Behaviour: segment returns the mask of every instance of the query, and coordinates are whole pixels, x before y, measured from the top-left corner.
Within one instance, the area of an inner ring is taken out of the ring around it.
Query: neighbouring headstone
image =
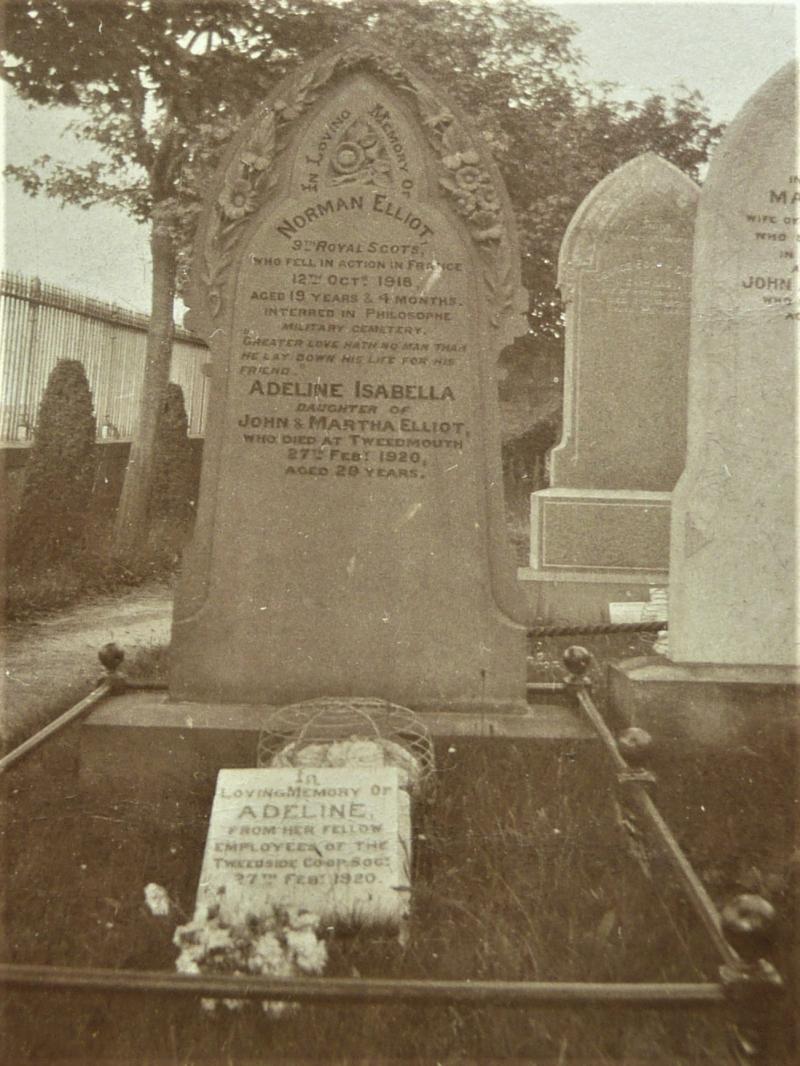
[[[274,907],[301,908],[317,913],[324,921],[399,922],[407,913],[410,896],[408,794],[398,789],[398,771],[395,767],[370,770],[318,768],[312,769],[227,769],[219,771],[197,894],[197,908],[218,904],[227,922],[243,923],[249,914],[262,915]]]
[[[798,396],[798,241],[800,237],[800,173],[798,166],[797,66],[785,67],[752,98],[728,130],[713,159],[703,191],[697,226],[690,375],[689,446],[686,469],[675,493],[672,556],[670,656],[676,661],[742,664],[793,664],[797,662],[797,466]]]
[[[551,488],[532,494],[530,567],[519,572],[522,579],[537,582],[538,613],[586,621],[606,617],[610,601],[646,600],[648,586],[665,583],[668,569],[670,496],[685,461],[686,404],[692,243],[698,187],[676,167],[650,152],[626,163],[599,183],[578,208],[563,239],[559,263],[559,285],[566,308],[566,343],[563,439],[550,455]]]
[[[367,41],[360,41],[321,56],[291,79],[244,125],[216,180],[197,239],[190,303],[192,327],[208,339],[212,354],[212,386],[197,526],[176,599],[170,691],[173,699],[282,705],[322,695],[376,696],[418,709],[469,710],[525,707],[525,640],[520,597],[507,547],[502,491],[495,368],[499,351],[525,329],[516,237],[508,197],[484,143],[426,79]]]
[[[629,718],[712,742],[746,734],[749,741],[796,717],[798,694],[797,508],[798,350],[798,240],[800,236],[800,173],[798,169],[798,67],[792,62],[776,74],[747,103],[726,132],[713,157],[698,209],[694,262],[687,464],[673,498],[668,647],[670,663],[635,660],[612,672],[612,691]]]

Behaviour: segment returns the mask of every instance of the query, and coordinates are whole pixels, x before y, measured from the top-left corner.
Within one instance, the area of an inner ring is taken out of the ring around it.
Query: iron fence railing
[[[564,651],[565,680],[527,687],[532,691],[560,692],[572,697],[576,706],[606,750],[625,801],[637,807],[663,851],[721,959],[716,980],[705,982],[642,982],[630,983],[310,978],[168,974],[164,972],[26,965],[0,962],[0,985],[20,989],[44,990],[65,988],[110,993],[182,994],[191,996],[368,1005],[403,1002],[424,1006],[455,1004],[525,1008],[594,1006],[663,1009],[688,1008],[724,1008],[731,1028],[735,1057],[740,1063],[770,1061],[770,1044],[775,1031],[774,1010],[785,990],[779,973],[762,955],[775,921],[775,910],[761,897],[749,894],[736,897],[720,913],[648,792],[656,778],[646,767],[651,745],[647,732],[633,727],[615,739],[592,698],[589,670],[593,658],[585,649],[573,646]],[[112,643],[99,652],[106,673],[91,695],[0,760],[0,773],[8,769],[28,753],[109,695],[134,687],[163,688],[167,686],[129,681],[121,670],[124,654]]]
[[[113,435],[129,439],[135,430],[144,369],[148,316],[105,303],[29,278],[4,272],[0,276],[0,384],[0,441],[29,440],[47,378],[59,359],[76,359],[84,365],[93,395],[98,432],[104,424],[112,426]],[[198,338],[180,327],[175,330],[170,378],[182,387],[192,436],[203,434],[209,382],[202,371],[207,346]]]

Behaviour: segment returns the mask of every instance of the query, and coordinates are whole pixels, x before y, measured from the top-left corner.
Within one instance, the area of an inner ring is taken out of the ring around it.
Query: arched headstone
[[[798,346],[798,241],[800,237],[800,172],[798,168],[798,128],[797,65],[789,63],[755,94],[732,123],[714,155],[698,211],[693,298],[688,461],[675,495],[672,540],[670,656],[674,661],[740,664],[794,664],[798,662],[797,548]]]
[[[798,481],[798,240],[800,236],[800,173],[798,169],[798,67],[792,62],[767,81],[736,116],[714,153],[698,206],[693,275],[687,464],[673,496],[668,661],[638,658],[611,669],[611,690],[623,716],[663,735],[689,736],[694,743],[763,745],[766,739],[795,751],[800,668],[797,649]]]
[[[532,495],[531,568],[520,575],[540,583],[542,611],[585,621],[599,621],[612,599],[643,598],[649,585],[667,582],[670,494],[684,466],[692,240],[699,187],[677,168],[651,152],[627,162],[600,182],[579,206],[564,236],[559,261],[559,284],[566,309],[565,393],[563,437],[551,454],[551,487]]]
[[[503,182],[480,138],[424,77],[364,39],[319,57],[286,82],[247,122],[228,155],[207,202],[196,248],[189,301],[192,327],[206,337],[212,352],[212,386],[197,525],[176,600],[170,692],[175,699],[283,705],[318,696],[376,696],[419,709],[522,708],[525,694],[525,629],[511,620],[519,611],[504,523],[495,370],[499,351],[526,328],[514,224]]]

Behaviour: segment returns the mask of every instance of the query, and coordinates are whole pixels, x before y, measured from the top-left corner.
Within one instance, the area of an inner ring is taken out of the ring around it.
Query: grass
[[[111,594],[149,582],[169,580],[175,573],[183,546],[188,535],[186,530],[173,528],[163,521],[155,522],[146,547],[139,557],[122,562],[113,558],[111,552],[112,523],[110,516],[92,515],[82,548],[72,556],[42,559],[23,565],[10,560],[6,574],[4,612],[5,620],[11,622],[25,621],[72,606],[94,596]]]
[[[715,979],[717,958],[660,856],[650,849],[632,852],[600,748],[588,742],[518,742],[461,738],[437,744],[437,792],[419,827],[410,936],[405,946],[377,930],[354,930],[331,939],[328,974],[451,979],[697,981]],[[723,1019],[707,1013],[596,1009],[576,1011],[409,1007],[307,1006],[291,1017],[273,1020],[254,1009],[207,1018],[193,1000],[25,991],[8,995],[3,1029],[7,1063],[175,1064],[318,1063],[565,1064],[734,1064]],[[32,963],[172,970],[176,953],[170,941],[176,919],[155,919],[144,907],[143,887],[152,880],[165,886],[187,916],[192,910],[209,809],[208,801],[177,792],[161,795],[157,809],[147,798],[81,794],[76,774],[77,728],[42,749],[4,779],[5,959]],[[721,903],[740,890],[765,890],[779,908],[780,922],[775,961],[791,982],[797,891],[791,848],[796,825],[791,752],[726,752],[710,758],[691,751],[662,752],[657,800],[715,898]],[[775,1063],[789,1063],[794,1051],[788,1017],[781,1019]],[[552,674],[561,645],[543,644],[536,676]],[[621,638],[603,638],[594,645],[602,655],[617,650]],[[157,652],[137,664],[141,673],[160,668]]]

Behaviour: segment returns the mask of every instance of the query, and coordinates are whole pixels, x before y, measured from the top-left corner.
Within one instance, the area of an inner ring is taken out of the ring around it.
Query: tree
[[[41,566],[56,560],[63,561],[76,553],[81,547],[93,484],[96,428],[91,391],[83,365],[75,360],[60,360],[49,375],[39,408],[33,444],[28,462],[20,509],[16,517],[11,548],[12,562],[25,566]]]
[[[103,0],[7,0],[3,74],[24,98],[39,104],[80,106],[88,117],[73,128],[102,148],[102,161],[69,168],[44,157],[28,167],[8,167],[30,193],[43,192],[86,207],[98,202],[116,203],[150,226],[153,263],[152,308],[141,413],[118,515],[116,549],[121,556],[134,551],[145,533],[158,420],[168,376],[174,295],[191,238],[204,184],[230,134],[249,110],[299,61],[358,29],[374,33],[428,71],[462,106],[485,136],[505,177],[521,228],[524,282],[531,294],[530,332],[520,343],[561,338],[561,310],[555,287],[556,252],[569,217],[593,184],[616,166],[647,149],[657,151],[695,176],[719,130],[712,126],[698,96],[688,93],[672,101],[655,95],[642,104],[619,103],[608,90],[593,91],[580,83],[580,59],[572,43],[577,28],[554,12],[522,0]]]
[[[151,508],[154,516],[174,526],[179,530],[185,527],[192,512],[192,502],[191,495],[193,484],[191,443],[188,434],[188,419],[181,385],[170,382],[166,388],[158,431]]]
[[[153,476],[154,450],[171,355],[174,301],[180,252],[190,238],[202,183],[190,180],[207,171],[241,115],[247,112],[300,52],[308,34],[324,39],[340,9],[324,1],[287,8],[280,0],[245,3],[170,0],[13,0],[6,5],[2,73],[22,97],[36,104],[79,106],[87,117],[71,126],[76,133],[101,147],[102,158],[80,168],[57,164],[46,155],[29,166],[8,168],[32,195],[41,192],[84,207],[101,202],[118,205],[149,226],[152,261],[152,300],[139,419],[117,517],[114,552],[121,557],[135,555],[144,542]]]

